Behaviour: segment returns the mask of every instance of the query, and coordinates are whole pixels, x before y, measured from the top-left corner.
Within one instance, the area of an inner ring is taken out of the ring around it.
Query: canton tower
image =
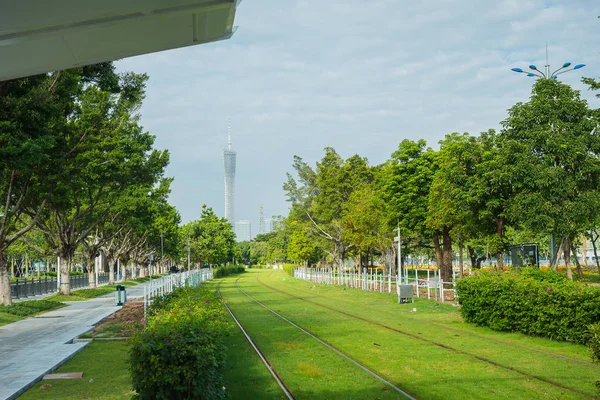
[[[233,225],[235,221],[235,216],[234,212],[235,208],[235,182],[236,160],[236,152],[232,150],[231,129],[229,121],[228,126],[228,149],[223,151],[224,163],[225,198],[225,218]]]

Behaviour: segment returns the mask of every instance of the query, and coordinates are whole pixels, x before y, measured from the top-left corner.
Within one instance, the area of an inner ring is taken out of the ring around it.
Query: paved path
[[[100,321],[119,309],[115,304],[115,297],[112,293],[103,297],[79,302],[69,302],[67,307],[0,327],[0,399],[14,399],[30,387],[47,373],[55,369],[83,348],[88,343],[70,343],[74,338],[90,329]],[[137,297],[142,297],[145,284],[141,284],[127,289],[128,301]]]

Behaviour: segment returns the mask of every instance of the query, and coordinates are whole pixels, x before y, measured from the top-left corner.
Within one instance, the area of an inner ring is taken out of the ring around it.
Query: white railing
[[[176,288],[185,286],[196,287],[200,285],[200,284],[213,278],[213,274],[212,269],[198,269],[190,271],[185,271],[180,273],[164,276],[158,279],[154,279],[144,286],[144,293],[143,297],[144,305],[144,317],[146,314],[146,310],[154,298],[161,297],[171,292]]]
[[[437,270],[432,271],[428,269],[416,270],[403,269],[402,277],[393,276],[389,270],[387,274],[382,270],[374,268],[364,268],[360,271],[329,268],[313,268],[301,267],[293,270],[293,277],[315,283],[343,285],[347,287],[360,289],[365,291],[395,293],[399,284],[412,285],[415,296],[444,301],[450,296],[450,300],[456,300],[456,292],[455,287],[456,277],[453,271],[452,282],[443,282]]]

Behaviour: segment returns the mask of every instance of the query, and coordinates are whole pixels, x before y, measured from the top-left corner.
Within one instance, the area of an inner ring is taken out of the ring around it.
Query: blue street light
[[[523,73],[527,75],[525,76],[540,78],[557,79],[557,76],[564,73],[582,68],[586,66],[585,64],[578,64],[573,67],[569,69],[571,62],[566,62],[558,69],[551,73],[550,72],[550,66],[548,62],[548,49],[546,43],[546,59],[545,72],[543,72],[537,68],[534,64],[529,65],[530,72],[517,67],[515,68],[511,68],[511,70],[518,73]]]

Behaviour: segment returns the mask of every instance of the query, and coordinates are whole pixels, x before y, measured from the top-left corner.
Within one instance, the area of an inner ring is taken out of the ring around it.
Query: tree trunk
[[[464,268],[463,252],[464,250],[464,243],[462,235],[460,235],[459,240],[459,276],[463,278]]]
[[[60,273],[60,293],[66,296],[71,296],[70,277],[70,273],[73,262],[74,256],[74,252],[67,248],[61,252],[60,263],[60,271],[57,273]]]
[[[503,237],[504,239],[504,220],[501,218],[497,218],[496,220],[497,234],[500,240],[501,246],[505,245],[504,244]],[[503,252],[503,248],[502,247],[497,250],[497,263],[498,267],[502,268],[504,265],[502,256]]]
[[[558,272],[558,262],[560,255],[561,252],[564,246],[564,239],[561,239],[561,240],[555,254],[553,255],[552,264],[553,271]]]
[[[563,238],[564,249],[565,265],[566,266],[567,274],[568,279],[572,280],[573,279],[571,267],[570,262],[570,241],[568,237]]]
[[[598,258],[598,254],[597,250],[596,241],[598,238],[600,236],[596,234],[596,237],[594,237],[594,233],[592,233],[592,237],[591,237],[594,254],[594,256],[598,270],[599,275],[600,273],[600,261]]]
[[[111,254],[106,257],[109,265],[109,285],[111,285],[115,283],[115,261]]]
[[[443,282],[452,282],[452,239],[450,236],[450,228],[445,226],[443,231],[442,231],[444,247],[444,251],[442,267],[440,271]]]
[[[88,276],[88,284],[89,288],[96,288],[97,286],[95,278],[95,268],[96,268],[94,255],[89,252],[86,253],[86,257]]]
[[[581,266],[578,259],[576,247],[571,247],[572,253],[575,259],[577,275],[580,281],[583,277]]]
[[[126,266],[127,268],[127,263],[126,261],[124,262],[120,262],[121,272],[122,276],[122,280],[125,281],[126,279],[127,273]]]
[[[439,238],[439,231],[435,231],[433,235],[433,240],[435,252],[436,260],[436,264],[438,268],[438,270],[440,270],[443,263],[443,258],[442,251]]]
[[[5,250],[0,246],[0,304],[7,305],[12,303],[10,288],[9,267],[8,260],[5,254]]]

